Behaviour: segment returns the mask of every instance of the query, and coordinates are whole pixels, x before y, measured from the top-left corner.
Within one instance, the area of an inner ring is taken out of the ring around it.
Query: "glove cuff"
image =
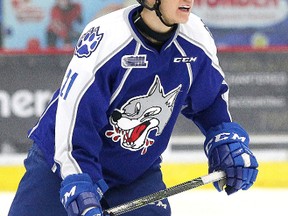
[[[101,200],[104,194],[109,188],[107,184],[104,179],[100,179],[94,186],[96,190],[97,194],[96,192],[96,195],[99,201]]]
[[[207,157],[209,158],[210,154],[215,147],[225,144],[227,144],[236,142],[240,142],[247,146],[248,146],[249,142],[249,136],[245,130],[238,124],[234,122],[226,122],[219,125],[208,130],[204,144],[204,150]]]
[[[83,173],[79,174],[75,174],[67,176],[61,183],[60,195],[62,204],[66,207],[65,208],[82,193],[85,192],[91,192],[95,194],[95,195],[99,202],[103,196],[104,193],[108,190],[108,186],[105,181],[101,178],[94,186],[92,180],[90,176],[86,173]]]
[[[93,186],[93,183],[91,178],[88,174],[84,173],[80,174],[75,174],[67,176],[61,183],[61,187],[60,192],[61,201],[65,208],[67,208],[73,200],[75,200],[79,195],[80,194],[84,192],[96,192]]]

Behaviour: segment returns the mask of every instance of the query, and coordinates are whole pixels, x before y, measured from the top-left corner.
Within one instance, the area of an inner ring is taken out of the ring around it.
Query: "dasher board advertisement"
[[[193,12],[201,17],[206,24],[210,29],[217,43],[218,47],[243,46],[257,47],[278,46],[288,46],[288,40],[287,28],[288,24],[288,0],[209,0],[195,0],[194,5]]]

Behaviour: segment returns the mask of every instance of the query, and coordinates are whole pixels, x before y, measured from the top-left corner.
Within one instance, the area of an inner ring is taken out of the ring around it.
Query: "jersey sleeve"
[[[102,35],[93,27],[90,29],[86,29],[79,40],[79,44],[65,74],[60,90],[56,115],[55,132],[55,154],[54,159],[57,165],[59,173],[63,179],[69,175],[83,173],[88,173],[95,182],[102,178],[102,173],[99,161],[99,154],[103,144],[99,133],[103,127],[107,124],[106,112],[109,105],[110,92],[107,80],[104,73],[99,72],[98,60],[99,52],[97,46],[101,46]],[[93,43],[93,47],[84,47],[84,43]]]
[[[228,85],[227,85],[224,80],[223,83],[219,86],[219,90],[213,101],[211,99],[211,105],[204,109],[194,113],[191,115],[194,122],[205,136],[207,134],[206,133],[209,129],[218,125],[224,122],[231,122],[232,120],[228,107]],[[193,107],[193,102],[192,105]]]
[[[203,53],[201,57],[201,62],[194,69],[193,74],[194,72],[193,82],[188,95],[184,109],[182,109],[182,114],[193,121],[198,127],[204,135],[210,128],[222,123],[223,122],[230,122],[232,121],[228,106],[228,98],[229,88],[227,83],[226,83],[224,74],[219,64],[216,47],[213,39],[211,35],[209,35],[210,39],[207,46],[203,49]],[[209,51],[204,51],[209,49]]]

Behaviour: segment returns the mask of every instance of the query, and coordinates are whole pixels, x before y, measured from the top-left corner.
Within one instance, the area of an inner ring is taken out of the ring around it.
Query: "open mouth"
[[[125,143],[132,146],[141,136],[147,129],[150,124],[151,124],[150,121],[147,121],[129,130],[124,130],[117,126],[115,126],[115,131],[106,131],[105,134],[108,137],[112,138],[114,142],[118,142],[121,138],[122,136],[123,140],[123,143]]]
[[[135,127],[132,131],[129,137],[129,134],[125,134],[127,135],[123,138],[127,141],[125,142],[131,143],[135,142],[144,132],[150,124],[150,122],[148,121],[145,122]]]
[[[179,9],[180,10],[184,12],[189,12],[190,10],[190,6],[186,5],[182,5],[184,6],[180,6]]]

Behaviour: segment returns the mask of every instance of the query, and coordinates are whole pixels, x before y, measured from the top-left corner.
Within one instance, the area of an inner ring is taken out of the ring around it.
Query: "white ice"
[[[288,189],[265,189],[253,188],[247,191],[240,191],[228,197],[224,192],[219,193],[215,190],[211,190],[195,189],[169,197],[172,209],[172,216],[261,216],[287,216],[288,208],[287,203]],[[0,192],[0,216],[7,216],[9,207],[11,204],[14,194],[12,193],[6,193]],[[21,216],[21,213],[18,214]]]

